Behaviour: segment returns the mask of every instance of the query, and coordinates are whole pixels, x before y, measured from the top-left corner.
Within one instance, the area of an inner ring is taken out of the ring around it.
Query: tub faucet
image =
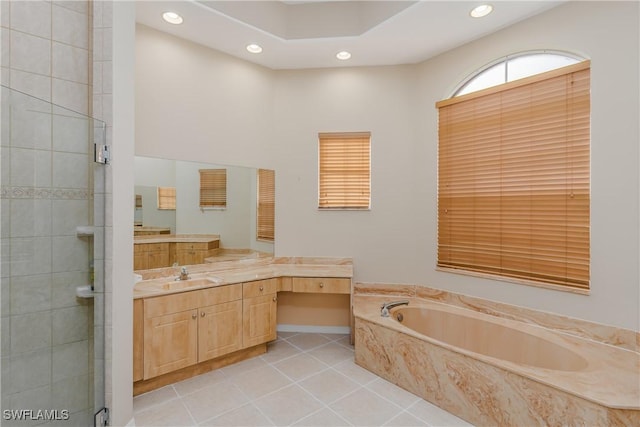
[[[400,301],[387,302],[382,304],[381,307],[381,316],[384,317],[389,317],[389,310],[397,306],[403,305],[407,305],[409,304],[409,300],[398,300]]]
[[[181,269],[179,277],[176,278],[176,280],[188,280],[190,279],[189,274],[187,268],[183,266]]]

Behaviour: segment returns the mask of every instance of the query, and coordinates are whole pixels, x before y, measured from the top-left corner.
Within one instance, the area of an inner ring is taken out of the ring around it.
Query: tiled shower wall
[[[1,156],[2,188],[2,308],[2,408],[65,409],[71,411],[71,424],[90,425],[93,409],[93,301],[75,298],[75,287],[88,284],[92,242],[90,238],[76,236],[75,227],[92,223],[93,201],[91,195],[94,173],[88,160],[90,123],[66,111],[50,106],[49,102],[85,115],[91,115],[92,53],[91,4],[84,1],[2,1],[0,12],[1,36],[1,79],[3,85],[43,100],[38,101],[24,97],[16,97],[18,103],[24,102],[25,109],[12,109],[9,133],[3,118]]]

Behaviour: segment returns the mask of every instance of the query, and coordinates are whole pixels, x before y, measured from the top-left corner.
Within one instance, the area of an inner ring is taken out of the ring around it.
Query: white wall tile
[[[83,340],[53,347],[52,354],[52,369],[54,385],[57,380],[87,374],[88,372],[88,340]],[[85,325],[86,328],[86,319],[84,319]]]
[[[51,217],[52,211],[52,204],[51,200],[45,199],[12,199],[10,211],[11,217],[11,237],[27,237],[50,236],[52,232],[52,221]]]
[[[11,349],[12,355],[29,351],[50,347],[52,342],[51,325],[51,311],[39,312],[12,316],[11,321]]]
[[[51,38],[51,3],[47,1],[13,1],[11,4],[11,27],[16,30],[45,38]]]
[[[31,94],[33,96],[46,101],[51,101],[51,77],[47,75],[43,75],[12,69],[11,68],[10,73],[11,88],[22,92]]]
[[[51,275],[47,274],[43,275],[27,276],[16,277],[11,280],[11,311],[13,315],[20,314],[43,311],[51,309]]]
[[[10,381],[10,387],[13,392],[19,392],[47,385],[50,383],[51,369],[51,349],[45,349],[26,353],[11,357]]]
[[[51,308],[53,309],[78,306],[78,302],[76,296],[76,287],[88,285],[88,272],[75,271],[73,272],[61,272],[52,274],[52,293]]]
[[[14,238],[10,239],[11,274],[13,277],[18,276],[24,276],[50,273],[52,264],[52,242],[51,237],[30,237],[28,238]]]
[[[68,0],[66,1],[53,1],[52,3],[57,6],[64,7],[85,15],[89,13],[88,1],[84,0]],[[96,3],[100,3],[103,1],[96,1]]]
[[[88,339],[88,333],[87,316],[89,311],[87,306],[77,306],[73,307],[52,310],[52,337],[53,345],[60,345]]]
[[[0,57],[0,65],[3,67],[10,67],[10,29],[2,27],[0,30],[0,50],[1,48]]]
[[[51,41],[47,39],[16,31],[11,31],[11,40],[10,44],[11,48],[10,59],[11,68],[43,75],[49,75],[51,72]]]
[[[88,112],[89,97],[88,92],[88,85],[59,79],[54,77],[52,80],[52,102],[56,104],[76,112],[87,114]]]
[[[76,236],[76,227],[80,225],[85,225],[89,223],[89,200],[84,199],[78,200],[52,200],[52,234],[56,236],[64,236],[62,235],[72,236]]]
[[[86,155],[71,153],[57,152],[53,152],[52,186],[58,188],[77,188],[75,189],[87,188],[88,184],[88,160]]]
[[[54,41],[52,44],[52,76],[54,77],[79,83],[88,84],[88,68],[89,50],[76,47]]]
[[[88,16],[70,9],[54,4],[52,6],[52,40],[60,42],[85,49],[89,49],[88,36],[88,24],[89,26]]]
[[[32,148],[47,150],[51,149],[51,115],[19,108],[16,108],[11,110],[11,142],[13,147]]]
[[[51,173],[51,162],[52,156],[50,151],[39,150],[18,148],[11,148],[11,157],[10,181],[5,183],[14,186],[23,186],[50,187],[52,182]],[[22,142],[26,142],[26,140],[18,140]]]
[[[79,116],[72,117],[67,114],[62,113],[53,115],[53,137],[52,142],[54,151],[61,151],[86,154],[89,153],[89,136],[90,129],[90,119]]]
[[[52,239],[53,250],[52,259],[52,272],[77,271],[88,271],[89,256],[88,251],[89,243],[84,239],[80,239],[75,236],[54,236]]]
[[[89,415],[83,411],[77,413],[78,410],[87,408],[90,404],[89,397],[89,374],[69,377],[60,380],[53,383],[52,387],[53,393],[52,404],[54,408],[59,408],[63,407],[68,409],[71,413],[69,421],[70,425],[84,426],[91,425],[93,421]]]
[[[15,408],[37,410],[45,408],[51,408],[51,388],[48,384],[44,386],[35,388],[16,393],[11,395],[7,408]]]

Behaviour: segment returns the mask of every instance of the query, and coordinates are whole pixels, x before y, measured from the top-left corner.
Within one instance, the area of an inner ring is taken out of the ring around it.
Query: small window
[[[350,133],[319,133],[319,198],[318,205],[319,209],[370,209],[370,132],[352,132]]]
[[[200,208],[226,208],[227,202],[227,178],[226,169],[204,169],[199,170],[200,176]]]
[[[584,60],[566,53],[545,51],[546,52],[528,52],[505,57],[497,61],[482,69],[464,82],[455,93],[454,96],[459,96],[538,74],[577,63]]]
[[[158,209],[163,210],[176,210],[176,187],[157,187],[157,203]]]
[[[275,170],[258,169],[257,180],[258,180],[257,203],[257,239],[269,241],[274,241],[275,219]]]

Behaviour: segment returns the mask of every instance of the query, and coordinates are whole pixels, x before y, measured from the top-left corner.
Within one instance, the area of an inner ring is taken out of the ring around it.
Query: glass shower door
[[[0,279],[0,354],[1,360],[0,403],[3,426],[53,424],[88,426],[93,424],[93,416],[104,404],[104,276],[103,272],[104,246],[104,191],[97,191],[106,166],[93,163],[94,142],[104,141],[104,123],[3,86],[1,90],[0,159],[1,214]]]

